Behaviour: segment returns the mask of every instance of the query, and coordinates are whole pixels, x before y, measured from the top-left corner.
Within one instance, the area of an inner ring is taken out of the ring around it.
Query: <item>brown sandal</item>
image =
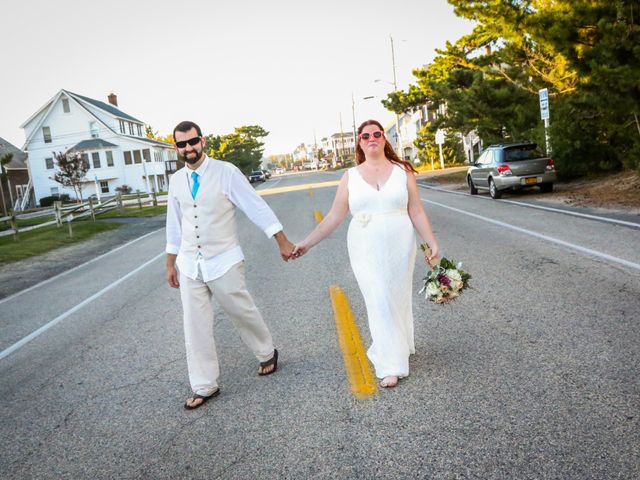
[[[191,405],[191,406],[186,402],[185,401],[184,408],[190,410],[198,408],[203,405],[210,399],[219,395],[220,391],[219,387],[217,390],[216,390],[211,394],[207,396],[204,396],[199,394],[195,394],[190,397],[187,401],[190,400],[194,401],[198,399],[202,399],[202,402],[196,405]]]
[[[268,360],[263,362],[260,362],[261,371],[259,373],[260,376],[264,376],[269,375],[273,373],[277,370],[278,354],[278,353],[277,349],[274,349],[274,353],[271,359]],[[264,372],[265,367],[271,366],[272,364],[274,368],[270,371],[268,372]]]

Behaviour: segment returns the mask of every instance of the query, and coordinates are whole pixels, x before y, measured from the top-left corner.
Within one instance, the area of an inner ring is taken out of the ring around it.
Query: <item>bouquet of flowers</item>
[[[462,290],[468,287],[468,282],[471,278],[471,275],[461,269],[462,263],[457,263],[442,256],[440,263],[429,270],[423,280],[424,284],[419,293],[425,292],[425,298],[440,304],[446,303],[452,300],[458,296]],[[427,255],[430,249],[426,244],[422,244],[421,248]]]

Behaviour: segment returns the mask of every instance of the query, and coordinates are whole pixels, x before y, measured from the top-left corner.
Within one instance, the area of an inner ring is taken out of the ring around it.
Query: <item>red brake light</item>
[[[497,167],[497,171],[500,173],[504,173],[508,171],[510,171],[510,169],[508,165],[500,165]]]
[[[549,167],[553,167],[554,165],[554,160],[552,159],[548,159],[547,164]]]

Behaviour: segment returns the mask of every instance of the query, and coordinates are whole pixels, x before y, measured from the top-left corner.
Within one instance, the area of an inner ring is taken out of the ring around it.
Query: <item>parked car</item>
[[[257,171],[252,171],[249,175],[249,179],[250,183],[259,182],[265,181],[266,179],[265,174],[260,170],[255,170]]]
[[[270,171],[266,169],[264,169],[260,170],[264,173],[265,177],[265,179],[267,179],[271,178],[271,174],[272,175]]]
[[[557,178],[553,160],[539,150],[537,144],[530,142],[521,142],[490,145],[467,170],[467,182],[472,195],[477,194],[479,190],[488,190],[492,198],[497,199],[501,197],[503,192],[507,190],[516,190],[536,186],[544,192],[552,191],[553,185]]]

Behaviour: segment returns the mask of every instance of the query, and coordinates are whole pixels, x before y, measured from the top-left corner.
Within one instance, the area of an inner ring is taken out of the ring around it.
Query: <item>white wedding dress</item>
[[[352,217],[348,232],[348,251],[352,268],[365,301],[372,343],[366,354],[374,365],[377,378],[389,376],[405,377],[409,374],[408,355],[415,353],[414,342],[412,304],[412,283],[416,251],[416,244],[413,225],[408,214],[407,174],[403,168],[394,165],[391,175],[384,185],[378,190],[363,179],[357,167],[351,168],[348,173],[348,201]]]

